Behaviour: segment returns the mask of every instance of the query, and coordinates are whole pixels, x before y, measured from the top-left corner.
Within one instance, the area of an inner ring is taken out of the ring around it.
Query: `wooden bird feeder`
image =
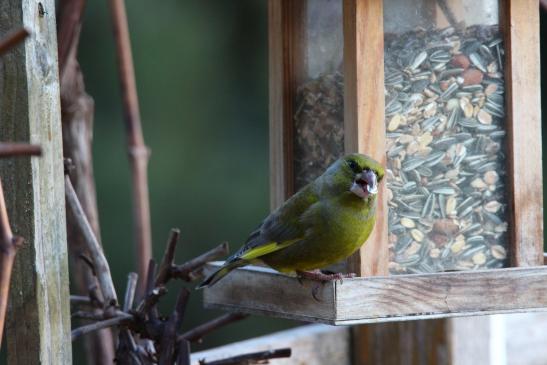
[[[273,209],[345,153],[362,152],[384,163],[388,171],[379,196],[378,222],[366,245],[347,262],[346,269],[360,277],[325,284],[319,292],[319,303],[309,294],[314,283],[298,281],[268,269],[252,267],[239,269],[205,292],[204,300],[207,307],[334,324],[349,324],[544,310],[547,306],[547,270],[543,265],[542,168],[539,75],[539,13],[537,1],[531,0],[323,0],[305,1],[269,0],[269,41],[271,200]]]

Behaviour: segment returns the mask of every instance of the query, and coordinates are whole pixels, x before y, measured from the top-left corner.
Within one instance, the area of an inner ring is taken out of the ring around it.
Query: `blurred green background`
[[[182,262],[227,240],[234,251],[269,211],[267,48],[267,16],[266,1],[246,0],[233,1],[165,0],[152,4],[146,0],[127,1],[127,7],[145,140],[152,151],[149,170],[150,195],[155,259],[161,258],[170,227],[180,227],[183,241],[179,246],[177,262]],[[135,270],[132,241],[131,188],[114,47],[108,6],[106,1],[88,1],[79,54],[88,92],[96,102],[94,158],[102,238],[118,292],[124,290],[128,271]],[[276,319],[253,317],[207,336],[202,345],[193,346],[193,350],[214,346],[279,330],[295,323]],[[203,309],[201,305],[201,292],[194,292],[183,326],[187,329],[222,313]],[[170,295],[163,303],[164,313],[170,313],[181,282],[172,282]],[[75,363],[83,363],[82,351],[75,351]]]

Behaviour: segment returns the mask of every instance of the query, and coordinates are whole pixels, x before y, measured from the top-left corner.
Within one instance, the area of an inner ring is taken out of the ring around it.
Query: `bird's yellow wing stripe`
[[[300,238],[292,240],[284,241],[279,243],[277,242],[273,242],[258,246],[249,250],[239,257],[242,259],[247,260],[251,260],[259,258],[265,255],[279,250],[284,248],[301,239]]]

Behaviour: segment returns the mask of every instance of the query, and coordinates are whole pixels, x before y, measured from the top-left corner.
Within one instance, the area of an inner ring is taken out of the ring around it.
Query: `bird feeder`
[[[542,185],[539,72],[539,17],[537,1],[529,0],[321,0],[307,1],[269,0],[269,47],[271,199],[273,209],[345,153],[360,152],[371,156],[386,166],[386,176],[380,192],[377,224],[366,245],[347,262],[346,269],[360,277],[325,283],[319,294],[319,303],[309,293],[312,283],[298,281],[265,268],[250,267],[239,269],[205,292],[205,306],[331,324],[348,324],[540,310],[547,308],[547,270],[543,266]]]

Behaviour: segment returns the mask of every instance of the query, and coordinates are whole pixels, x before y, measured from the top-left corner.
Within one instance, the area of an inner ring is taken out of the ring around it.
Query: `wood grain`
[[[294,193],[294,125],[293,121],[294,109],[293,103],[295,98],[297,85],[301,83],[304,68],[303,30],[305,26],[303,14],[305,10],[306,1],[274,0],[268,0],[269,65],[269,125],[270,147],[270,205],[272,210],[278,207]]]
[[[544,289],[547,284],[547,267],[518,268],[412,275],[402,275],[382,277],[357,278],[325,283],[319,293],[320,303],[312,298],[311,291],[316,283],[305,281],[303,285],[295,279],[265,268],[247,267],[235,271],[211,288],[205,289],[204,302],[207,307],[256,314],[260,314],[305,321],[342,325],[455,317],[462,316],[547,310],[547,298],[544,294]],[[219,266],[218,262],[207,265],[208,273]]]
[[[344,42],[344,137],[346,153],[357,152],[369,155],[384,165],[386,164],[384,115],[383,26],[383,6],[381,0],[343,0]],[[360,276],[385,275],[388,273],[387,205],[385,198],[385,184],[381,184],[380,188],[376,226],[366,244],[353,256],[349,260],[349,270]]]
[[[292,365],[296,364],[315,365],[333,364],[340,365],[352,365],[349,347],[350,333],[349,328],[338,328],[322,325],[308,325],[294,329],[283,331],[260,337],[223,346],[192,354],[192,365],[199,365],[199,360],[204,359],[212,361],[246,353],[269,350],[278,348],[289,347],[293,350],[291,357],[286,359],[277,359],[271,364],[282,365]]]
[[[508,141],[509,178],[508,185],[510,196],[509,206],[511,214],[510,229],[510,257],[512,266],[528,266],[541,265],[543,261],[543,214],[541,122],[541,111],[539,33],[539,13],[537,0],[504,0],[502,5],[503,17],[502,25],[505,36],[506,61],[505,65]]]
[[[8,0],[0,2],[0,38],[9,31],[24,26],[31,34],[25,43],[2,57],[0,82],[0,140],[6,140],[35,143],[42,147],[43,155],[38,159],[21,158],[0,163],[0,174],[4,182],[6,201],[14,233],[25,237],[25,244],[19,252],[14,267],[6,333],[9,364],[71,364],[70,324],[66,229],[64,199],[62,145],[55,15],[55,0],[42,0],[41,5],[45,12],[40,12],[38,2],[29,0]]]

